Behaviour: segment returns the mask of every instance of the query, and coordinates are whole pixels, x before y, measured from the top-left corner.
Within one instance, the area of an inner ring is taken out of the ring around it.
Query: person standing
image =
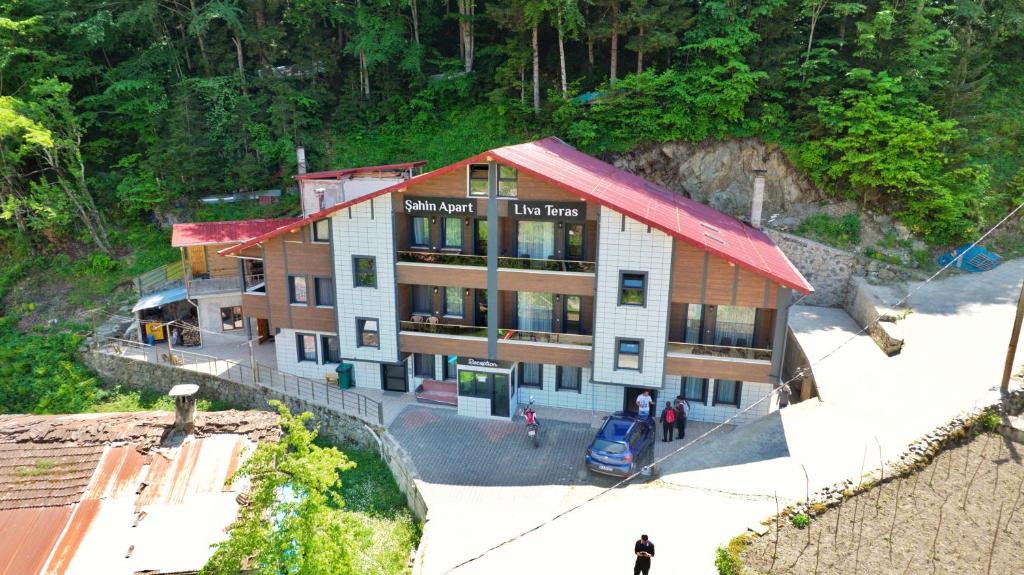
[[[649,390],[644,390],[642,394],[637,397],[636,402],[638,413],[641,418],[648,418],[650,415],[650,411],[652,400]]]
[[[677,439],[682,440],[685,436],[685,429],[689,413],[689,406],[687,401],[681,395],[676,398],[676,411]]]
[[[633,575],[649,575],[651,560],[655,553],[654,545],[649,540],[648,535],[642,534],[640,540],[635,542],[634,551],[636,558]]]
[[[662,425],[663,437],[663,442],[669,442],[673,441],[673,430],[675,426],[676,416],[676,411],[673,407],[671,401],[666,401],[665,407],[662,412],[660,417]]]

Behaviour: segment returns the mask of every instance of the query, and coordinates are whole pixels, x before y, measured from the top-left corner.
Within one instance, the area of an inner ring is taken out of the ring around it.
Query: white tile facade
[[[596,286],[593,377],[595,381],[656,388],[662,384],[668,315],[670,300],[672,252],[673,244],[671,236],[626,217],[623,232],[623,215],[604,207],[601,209]],[[621,271],[647,272],[646,306],[619,306],[619,279]],[[643,339],[641,371],[615,369],[616,351],[616,338]]]
[[[491,403],[490,399],[460,396],[458,402],[458,415],[481,418],[491,418]]]
[[[355,387],[372,389],[382,389],[382,378],[381,365],[373,362],[345,361],[353,365],[353,378]]]
[[[393,219],[391,196],[387,194],[355,205],[337,212],[331,217],[337,298],[341,358],[391,363],[398,361],[398,332],[395,292],[397,288],[394,270]],[[376,257],[377,287],[354,287],[353,260],[355,255]],[[356,346],[356,318],[371,318],[379,320],[379,348]]]
[[[322,381],[327,373],[334,372],[337,367],[338,363],[323,363],[324,356],[322,346],[321,335],[336,335],[332,333],[286,329],[282,329],[275,337],[275,344],[277,363],[277,368],[282,372]],[[317,361],[299,361],[298,356],[296,335],[299,333],[316,335]]]
[[[738,416],[728,423],[735,425],[743,425],[751,422],[778,409],[778,395],[775,394],[761,402],[757,402],[773,391],[773,385],[768,383],[742,382],[739,407],[727,405],[713,405],[714,389],[717,381],[709,378],[706,402],[702,404],[691,400],[689,402],[691,409],[690,416],[691,420],[717,423],[721,423],[734,416]],[[664,388],[659,394],[659,408],[664,405],[664,401],[675,398],[680,392],[681,376],[666,376]],[[750,410],[739,413],[748,408]],[[758,404],[751,408],[754,403]]]

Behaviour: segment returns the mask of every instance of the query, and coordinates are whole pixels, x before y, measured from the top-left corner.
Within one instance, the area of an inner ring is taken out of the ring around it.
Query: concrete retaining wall
[[[859,325],[868,327],[868,333],[883,352],[890,356],[897,354],[902,348],[904,342],[902,332],[896,321],[896,315],[889,309],[881,304],[871,291],[870,287],[864,278],[854,276],[850,278],[849,296],[844,308]]]

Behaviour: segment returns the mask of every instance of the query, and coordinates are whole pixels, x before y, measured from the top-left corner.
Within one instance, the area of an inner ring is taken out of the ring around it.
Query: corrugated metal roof
[[[44,507],[0,510],[0,575],[22,575],[39,573],[50,554],[73,512],[74,506],[66,505],[55,507]]]
[[[588,200],[623,214],[783,285],[804,293],[811,293],[814,289],[766,234],[738,220],[705,205],[670,191],[579,151],[556,138],[547,138],[537,141],[494,149],[347,202],[341,203],[311,215],[304,219],[258,236],[219,252],[224,255],[231,255],[271,238],[371,198],[393,192],[401,192],[424,181],[464,167],[469,164],[486,162],[490,159],[512,166]]]
[[[185,223],[173,224],[172,229],[171,246],[179,247],[241,242],[289,224],[299,219],[294,217],[288,218],[260,219],[233,221]]]
[[[416,161],[412,162],[372,166],[313,172],[293,176],[295,180],[316,179],[336,179],[351,175],[389,171],[401,171],[425,165],[426,161]]]
[[[132,312],[158,307],[187,299],[187,292],[185,287],[175,287],[142,296],[133,307]]]

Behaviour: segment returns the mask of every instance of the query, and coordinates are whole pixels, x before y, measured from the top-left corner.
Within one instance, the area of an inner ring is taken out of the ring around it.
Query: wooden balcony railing
[[[537,271],[552,271],[586,273],[594,273],[596,268],[595,262],[571,260],[525,258],[518,257],[498,257],[498,268]],[[478,255],[428,251],[398,251],[398,262],[487,267],[487,257]]]
[[[543,343],[585,346],[591,346],[593,338],[589,335],[528,331],[502,328],[498,332],[498,338],[502,341],[509,341]],[[402,331],[431,334],[448,335],[479,338],[483,339],[487,337],[487,327],[439,323],[430,323],[426,321],[401,321],[400,326]]]
[[[669,354],[678,354],[743,359],[765,361],[771,361],[772,349],[765,349],[738,347],[734,347],[676,342],[668,342],[668,350]]]

